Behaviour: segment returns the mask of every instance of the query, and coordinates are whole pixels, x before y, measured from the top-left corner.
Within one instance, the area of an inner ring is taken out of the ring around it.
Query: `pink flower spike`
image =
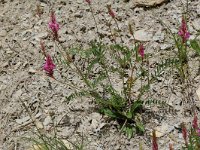
[[[194,114],[194,118],[192,122],[192,125],[194,129],[198,129],[198,119],[196,113]]]
[[[154,129],[152,133],[153,134],[152,137],[153,135],[152,140],[152,150],[158,150],[158,146],[157,142],[156,131]]]
[[[52,31],[54,35],[54,37],[57,41],[58,39],[58,31],[60,28],[60,27],[56,20],[55,14],[52,10],[51,14],[51,18],[50,21],[48,25],[49,27]]]
[[[91,5],[91,0],[84,0],[90,5]]]
[[[55,65],[52,60],[51,56],[49,55],[47,55],[45,64],[44,64],[43,68],[50,77],[53,77],[53,72],[56,66]]]
[[[197,131],[198,135],[199,137],[200,135],[200,127]]]
[[[185,142],[186,147],[188,145],[187,138],[187,130],[184,123],[182,123],[182,132],[183,138]]]
[[[113,18],[117,17],[116,16],[115,12],[112,10],[111,5],[107,5],[109,15]]]
[[[144,56],[144,46],[141,44],[140,43],[139,49],[139,53],[143,60]]]
[[[178,35],[181,36],[183,44],[184,43],[189,39],[190,36],[190,33],[188,31],[186,22],[183,16],[182,18],[182,23],[180,29],[179,27]]]
[[[110,9],[109,14],[112,18],[115,18],[115,12],[114,14],[113,10]]]

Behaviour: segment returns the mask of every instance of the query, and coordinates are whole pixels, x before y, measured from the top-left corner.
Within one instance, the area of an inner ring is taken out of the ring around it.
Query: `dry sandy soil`
[[[189,123],[191,120],[190,102],[184,101],[182,88],[178,85],[178,81],[171,76],[156,86],[152,91],[155,97],[165,100],[172,107],[162,108],[154,106],[149,108],[145,121],[146,130],[145,135],[141,136],[137,135],[133,138],[129,139],[124,135],[119,133],[117,127],[117,123],[112,121],[107,121],[106,117],[94,112],[95,102],[90,98],[78,98],[65,104],[65,96],[67,96],[73,91],[65,83],[62,79],[59,67],[55,70],[55,78],[63,82],[58,82],[46,76],[42,69],[44,58],[40,51],[40,39],[43,39],[49,52],[54,56],[53,43],[49,37],[49,30],[47,25],[49,20],[50,8],[54,9],[61,28],[59,32],[61,41],[68,47],[79,45],[86,47],[90,41],[96,39],[95,26],[88,5],[82,0],[62,0],[52,1],[51,4],[45,0],[1,0],[0,3],[0,150],[23,150],[28,149],[32,143],[21,138],[24,137],[33,137],[36,130],[30,119],[29,115],[21,104],[20,99],[24,102],[31,112],[39,121],[43,123],[46,130],[51,130],[52,124],[49,114],[54,114],[55,120],[58,124],[57,127],[58,135],[64,139],[68,139],[72,141],[80,140],[79,133],[84,135],[85,150],[133,150],[138,149],[140,141],[142,143],[145,150],[151,149],[151,140],[150,131],[156,127],[159,132],[159,145],[160,149],[167,149],[169,142],[173,143],[176,149],[180,149],[183,144],[183,141],[179,126],[182,121]],[[145,43],[147,53],[155,54],[152,58],[152,62],[160,61],[155,57],[166,55],[172,47],[173,42],[164,31],[164,27],[156,20],[160,19],[168,25],[176,33],[181,21],[181,14],[186,0],[174,0],[152,8],[137,7],[132,0],[125,2],[122,0],[92,0],[92,6],[97,17],[98,26],[102,34],[104,43],[110,44],[109,31],[105,23],[110,17],[107,13],[106,5],[111,4],[119,19],[119,24],[125,45],[130,46],[132,41],[128,31],[128,23],[134,24],[135,36]],[[190,17],[188,25],[193,39],[200,27],[200,5],[199,0],[190,0],[189,13]],[[191,99],[195,102],[197,108],[200,108],[200,103],[195,93],[196,88],[200,85],[199,64],[199,58],[191,53],[192,74],[193,84]],[[64,75],[78,83],[79,81],[78,77],[65,68]],[[38,4],[43,10],[42,16],[38,18],[36,10]]]

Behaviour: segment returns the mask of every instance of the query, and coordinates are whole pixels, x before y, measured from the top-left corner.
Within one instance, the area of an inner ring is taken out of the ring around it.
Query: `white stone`
[[[134,2],[136,5],[143,6],[148,6],[146,7],[158,5],[164,3],[162,2],[166,2],[169,0],[134,0]]]
[[[47,116],[44,121],[43,124],[45,126],[46,126],[52,123],[52,120],[50,116]]]
[[[0,37],[5,37],[7,35],[7,31],[6,30],[2,30],[0,33]]]
[[[149,33],[143,29],[141,30],[139,30],[134,33],[134,36],[136,40],[141,41],[145,41],[143,42],[148,41],[150,41],[152,39],[152,35],[153,34]]]
[[[36,73],[38,71],[34,69],[35,68],[30,67],[28,71],[30,73]]]
[[[15,121],[19,124],[22,124],[28,121],[30,118],[29,116],[25,117],[24,117],[20,119],[16,119]]]
[[[161,50],[163,50],[168,49],[172,47],[172,44],[161,44],[160,46]]]
[[[200,4],[198,4],[196,10],[198,15],[200,15]]]
[[[200,30],[200,18],[195,19],[192,23],[192,24],[195,29],[196,30]]]
[[[161,125],[162,126],[157,126],[155,129],[156,133],[156,137],[161,137],[170,132],[175,128],[171,128],[166,122]],[[152,136],[152,133],[151,134]]]
[[[196,91],[197,95],[200,101],[200,85]]]

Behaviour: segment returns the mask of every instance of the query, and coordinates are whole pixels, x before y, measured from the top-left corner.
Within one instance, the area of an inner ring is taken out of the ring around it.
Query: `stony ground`
[[[50,131],[52,126],[50,114],[54,114],[55,120],[59,136],[65,139],[69,138],[71,141],[80,140],[80,133],[84,136],[85,149],[90,150],[115,150],[119,149],[123,150],[138,149],[140,141],[146,150],[151,149],[151,138],[149,134],[154,127],[159,131],[159,141],[160,149],[166,149],[169,142],[174,143],[175,149],[180,149],[183,141],[179,128],[181,122],[189,123],[191,120],[191,110],[187,101],[183,102],[182,88],[177,85],[177,81],[171,75],[163,82],[154,87],[154,96],[165,100],[171,107],[165,109],[154,106],[148,114],[145,121],[146,125],[146,133],[143,137],[138,135],[131,139],[118,132],[116,122],[108,122],[106,118],[94,111],[95,103],[91,98],[79,98],[65,104],[65,96],[68,96],[72,91],[62,78],[59,68],[55,72],[55,76],[59,82],[47,77],[42,70],[44,59],[40,51],[40,39],[44,40],[47,46],[48,51],[54,55],[53,44],[49,37],[49,33],[47,25],[49,20],[50,9],[54,9],[59,23],[61,24],[61,28],[59,32],[61,41],[68,47],[80,45],[86,47],[90,41],[96,39],[95,26],[88,5],[82,0],[58,0],[54,3],[46,0],[0,0],[0,104],[0,150],[11,150],[15,149],[23,150],[27,149],[32,144],[21,137],[34,136],[35,128],[28,114],[20,102],[21,99],[31,111],[33,115],[43,123],[45,129]],[[141,7],[131,0],[127,2],[120,0],[93,0],[92,4],[97,20],[100,33],[104,36],[103,41],[109,44],[111,43],[109,36],[110,34],[109,30],[105,23],[110,18],[107,12],[106,5],[111,4],[119,19],[119,26],[123,32],[122,32],[124,44],[129,46],[133,43],[128,31],[128,23],[134,24],[135,37],[145,43],[147,53],[155,54],[152,60],[156,62],[155,58],[169,53],[173,42],[164,30],[165,28],[159,23],[159,19],[169,26],[176,33],[180,24],[184,4],[187,1],[172,0],[161,5],[152,7]],[[189,5],[190,19],[188,24],[192,39],[200,28],[200,5],[199,0],[192,0]],[[195,56],[191,53],[192,79],[193,77],[192,99],[200,109],[200,103],[194,92],[200,84],[199,63],[199,58]],[[80,79],[66,69],[64,75],[73,80],[79,83]],[[37,5],[41,6],[43,14],[39,18],[37,15]],[[84,86],[79,84],[80,88]]]

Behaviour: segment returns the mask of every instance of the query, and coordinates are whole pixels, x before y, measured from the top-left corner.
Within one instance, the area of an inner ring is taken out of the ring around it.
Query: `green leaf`
[[[84,91],[76,92],[75,92],[66,97],[67,101],[73,100],[74,99],[78,97],[89,96],[90,94],[90,92],[88,91],[82,90]]]
[[[156,70],[152,73],[151,74],[152,78],[157,79],[157,77],[161,76],[162,72],[169,67],[177,66],[179,64],[179,60],[174,58],[168,58],[170,59],[166,59],[162,61],[162,62],[157,64]]]
[[[128,111],[125,115],[128,119],[132,119],[133,116],[131,111]]]
[[[111,110],[107,108],[104,108],[100,110],[100,112],[108,116],[109,117],[114,118],[118,118],[117,114],[112,111]]]
[[[99,62],[99,58],[98,57],[94,59],[90,62],[90,63],[87,68],[88,73],[89,73],[96,63],[97,64]]]
[[[129,139],[133,137],[133,135],[136,131],[134,127],[130,126],[125,126],[123,129],[123,130]]]
[[[142,123],[137,121],[136,122],[136,127],[139,132],[144,133],[145,131],[145,129]]]
[[[107,78],[106,74],[103,72],[101,72],[97,78],[95,78],[92,84],[93,88],[94,87],[98,86],[100,82]]]
[[[134,114],[136,110],[142,108],[142,102],[139,100],[138,100],[134,102],[131,107],[131,113]]]
[[[119,94],[118,93],[112,86],[107,86],[106,89],[106,93],[107,91],[110,95],[111,96],[109,100],[110,106],[111,106],[116,110],[119,112],[122,108],[123,110],[123,108],[126,104],[126,100]]]
[[[198,42],[196,41],[198,40],[193,39],[195,40],[191,40],[190,43],[192,48],[200,55],[200,47]]]

